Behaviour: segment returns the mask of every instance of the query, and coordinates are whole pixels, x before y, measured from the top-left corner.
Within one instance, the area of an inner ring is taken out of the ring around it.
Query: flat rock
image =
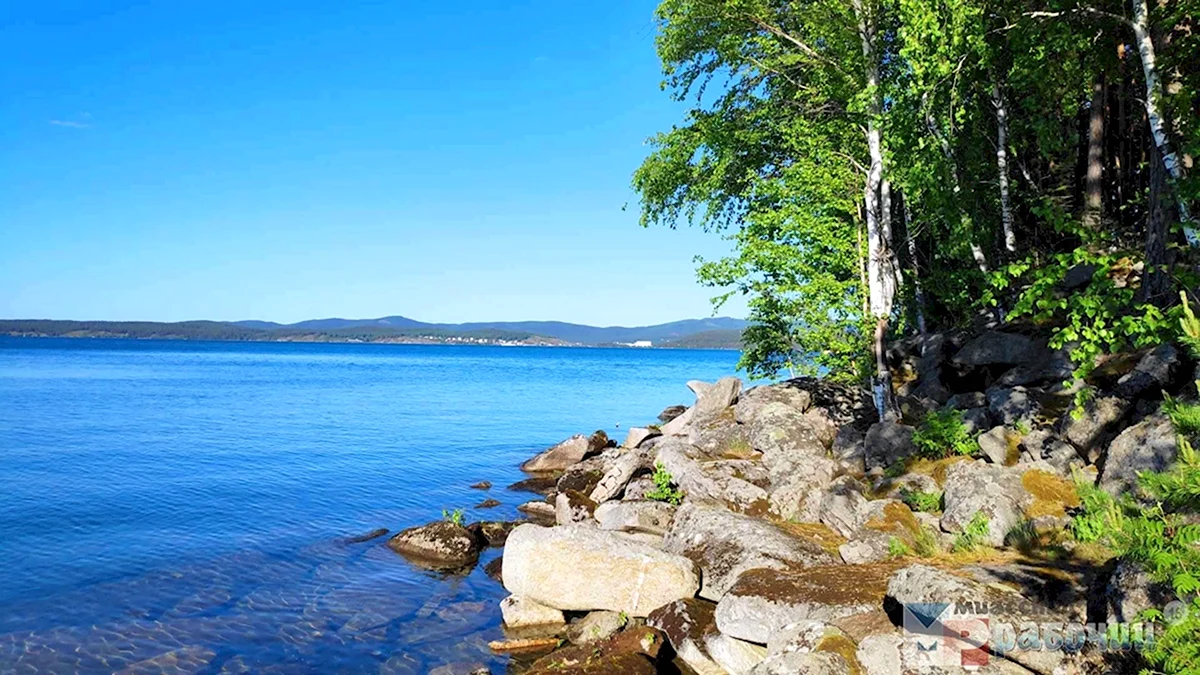
[[[1059,424],[1060,435],[1072,444],[1085,457],[1092,461],[1098,458],[1100,448],[1112,438],[1115,429],[1133,406],[1127,399],[1109,396],[1091,399],[1085,405],[1082,413],[1078,418],[1070,411],[1063,415]]]
[[[533,600],[517,595],[511,595],[501,600],[500,607],[504,623],[507,627],[516,628],[535,626],[562,625],[566,622],[562,611],[541,604]]]
[[[528,524],[517,527],[510,535],[505,549],[504,584],[511,593],[523,595],[548,606],[564,610],[580,611],[601,609],[626,613],[630,616],[644,617],[655,608],[681,598],[693,596],[700,586],[694,564],[687,558],[633,542],[616,533],[576,525],[550,528]]]
[[[681,405],[672,405],[664,409],[656,418],[665,425],[681,415],[688,409],[687,406]]]
[[[482,548],[481,540],[463,526],[444,521],[438,521],[426,525],[405,529],[389,539],[388,546],[419,566],[437,569],[458,569],[474,565]]]
[[[675,506],[666,503],[653,501],[632,501],[628,502],[607,502],[598,506],[595,511],[594,516],[601,529],[606,530],[630,532],[648,532],[654,534],[665,535],[668,531],[676,510]]]
[[[738,512],[758,515],[765,514],[769,509],[768,493],[765,489],[748,481],[723,473],[718,466],[715,471],[705,471],[705,465],[695,458],[704,456],[694,446],[671,439],[656,446],[656,463],[661,464],[671,476],[674,483],[685,495],[688,501],[721,503]]]
[[[706,649],[714,661],[730,675],[747,675],[760,663],[767,657],[767,651],[765,647],[733,638],[718,632],[709,634],[705,636]]]
[[[538,476],[532,477],[515,482],[507,487],[508,490],[538,494],[542,496],[546,496],[555,490],[558,476]]]
[[[812,396],[810,392],[802,388],[783,383],[753,387],[742,394],[735,407],[735,418],[738,423],[748,425],[754,422],[760,410],[769,403],[781,403],[801,413],[807,412],[812,403]]]
[[[657,428],[641,427],[632,427],[629,430],[625,439],[621,446],[628,449],[635,449],[641,445],[647,439],[661,435],[661,430]]]
[[[718,604],[715,617],[718,628],[724,634],[751,642],[767,644],[772,636],[790,625],[806,621],[831,622],[837,619],[870,612],[881,608],[888,581],[898,564],[889,562],[866,565],[829,565],[796,570],[754,569],[745,572]]]
[[[1178,349],[1170,343],[1165,343],[1158,346],[1140,360],[1134,370],[1120,378],[1114,391],[1114,395],[1127,399],[1132,399],[1144,396],[1159,396],[1164,388],[1169,388],[1177,371],[1181,368],[1182,358]]]
[[[737,401],[743,385],[740,379],[735,377],[723,377],[714,384],[701,389],[693,389],[697,395],[697,401],[693,408],[693,421],[697,422],[721,415]],[[694,383],[688,383],[690,387]]]
[[[592,521],[592,515],[597,507],[596,503],[582,493],[572,490],[558,493],[555,498],[555,508],[556,524],[561,525],[568,525],[573,523],[588,522]]]
[[[1018,386],[1014,387],[993,387],[986,392],[990,413],[996,421],[1010,427],[1020,424],[1030,424],[1039,407],[1037,401],[1031,396],[1025,387]]]
[[[810,653],[793,653],[777,656],[769,657],[753,669],[749,675],[844,675],[854,672],[848,662],[839,654],[828,652],[812,652]]]
[[[784,403],[772,402],[761,406],[750,426],[748,439],[751,446],[762,453],[762,462],[774,475],[786,475],[794,464],[809,458],[825,456],[826,446],[822,441],[813,418]]]
[[[1011,455],[1017,444],[1010,444],[1008,430],[1003,426],[997,426],[980,435],[977,439],[981,452],[990,463],[1001,465],[1015,464],[1016,457]]]
[[[780,568],[818,565],[836,562],[833,556],[816,543],[791,534],[761,519],[733,513],[718,506],[685,503],[677,512],[670,531],[664,541],[665,550],[693,560],[702,571],[703,585],[699,590],[700,597],[718,601],[744,571],[756,568]]]
[[[556,506],[544,501],[530,501],[517,506],[517,510],[524,514],[533,522],[538,524],[551,525],[557,524]]]
[[[573,644],[586,644],[606,639],[617,633],[627,625],[628,619],[617,612],[605,611],[593,611],[568,626],[566,634],[569,641]]]

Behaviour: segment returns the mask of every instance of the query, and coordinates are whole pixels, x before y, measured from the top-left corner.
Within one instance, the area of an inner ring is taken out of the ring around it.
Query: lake
[[[683,383],[689,379],[711,380],[734,372],[735,351],[201,342],[0,338],[0,673],[142,672],[425,673],[443,664],[484,663],[503,673],[507,659],[490,654],[485,643],[502,637],[498,603],[507,593],[481,570],[499,551],[487,551],[469,576],[444,577],[418,569],[386,547],[384,538],[350,545],[345,538],[381,527],[397,530],[441,518],[442,509],[464,508],[468,520],[516,518],[516,504],[537,497],[504,489],[522,477],[518,463],[569,435],[603,429],[620,441],[629,426],[652,423],[662,407],[695,400]],[[486,511],[470,508],[491,495],[503,505]],[[486,493],[468,486],[484,479],[496,485]]]

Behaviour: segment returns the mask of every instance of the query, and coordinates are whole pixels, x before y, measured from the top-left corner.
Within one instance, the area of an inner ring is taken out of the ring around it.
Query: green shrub
[[[955,538],[953,545],[953,552],[968,552],[979,548],[989,533],[989,519],[981,512],[977,512],[967,526]]]
[[[673,486],[673,477],[660,462],[656,462],[652,479],[656,487],[644,494],[647,499],[679,505],[685,494]]]
[[[894,536],[889,538],[888,545],[888,550],[889,556],[895,558],[912,556],[913,550],[902,540]]]
[[[443,520],[462,527],[464,520],[464,513],[462,509],[455,509],[452,511],[444,509],[442,511]]]
[[[912,439],[919,456],[930,459],[940,459],[952,456],[969,456],[978,452],[979,446],[962,420],[962,412],[957,410],[930,411],[913,434]]]
[[[900,492],[900,499],[914,511],[933,513],[941,512],[943,509],[943,493],[939,492],[925,491],[916,491],[903,488]]]

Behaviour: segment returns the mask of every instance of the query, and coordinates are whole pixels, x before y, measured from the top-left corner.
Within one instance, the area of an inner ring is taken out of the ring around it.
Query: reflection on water
[[[465,577],[417,576],[409,564],[386,547],[382,538],[363,543],[330,542],[305,549],[285,558],[254,552],[238,553],[205,565],[194,565],[83,588],[10,608],[0,620],[0,671],[22,673],[128,672],[135,673],[316,673],[343,672],[426,673],[440,664],[469,663],[489,664],[502,673],[504,659],[492,655],[485,643],[502,638],[498,602],[506,593],[483,573],[482,564]],[[480,563],[485,563],[500,554],[489,550]],[[95,623],[79,625],[80,616],[92,617]],[[38,626],[31,630],[13,630],[18,626]]]

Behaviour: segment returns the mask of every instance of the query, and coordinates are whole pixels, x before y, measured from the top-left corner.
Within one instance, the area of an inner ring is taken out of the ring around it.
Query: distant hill
[[[432,329],[458,331],[497,330],[523,332],[580,344],[601,344],[630,343],[638,341],[665,342],[709,331],[741,331],[747,326],[744,320],[725,317],[685,320],[649,326],[633,327],[601,327],[553,321],[475,322],[457,324],[427,323],[401,316],[388,316],[374,319],[353,319],[333,318],[308,320],[286,325],[257,321],[238,321],[235,325],[272,330],[340,330],[353,328],[376,327],[399,329]]]
[[[686,320],[645,327],[597,327],[560,322],[486,322],[455,324],[430,324],[397,315],[375,319],[319,319],[286,324],[264,321],[111,322],[107,321],[0,320],[0,335],[47,337],[87,337],[238,341],[377,342],[406,343],[580,345],[610,345],[649,341],[654,345],[682,348],[738,348],[745,321],[729,318]]]
[[[700,332],[684,337],[664,342],[655,346],[666,348],[691,349],[722,349],[741,350],[743,346],[742,341],[742,330],[732,330],[725,329]]]

